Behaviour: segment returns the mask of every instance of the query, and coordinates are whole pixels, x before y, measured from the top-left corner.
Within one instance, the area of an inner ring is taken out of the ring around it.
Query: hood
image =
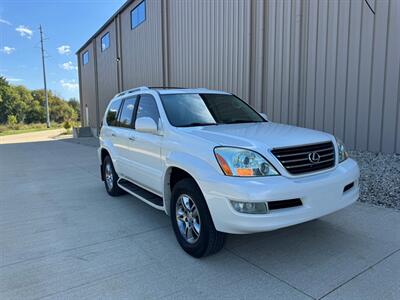
[[[265,146],[270,149],[275,148],[309,144],[334,140],[330,134],[314,130],[271,122],[264,122],[262,123],[254,123],[226,124],[213,126],[193,127],[188,129],[188,133],[197,137],[213,142],[217,145],[226,146],[234,146],[252,149],[265,148]]]

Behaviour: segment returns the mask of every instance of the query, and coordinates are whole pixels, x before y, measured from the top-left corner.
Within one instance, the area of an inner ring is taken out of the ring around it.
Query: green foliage
[[[63,128],[67,130],[68,130],[73,126],[71,124],[68,120],[63,123]]]
[[[4,77],[0,77],[0,124],[7,124],[9,116],[15,116],[17,123],[23,123],[27,124],[36,123],[42,123],[46,122],[46,115],[44,90],[29,90],[23,86],[14,86],[9,84]],[[68,102],[50,92],[49,90],[48,95],[50,119],[53,122],[62,123],[66,121],[71,122],[79,120],[79,102],[75,99],[70,99]]]
[[[40,124],[42,123],[23,124],[19,123],[13,126],[3,125],[0,124],[0,137],[2,136],[14,134],[31,132],[47,130],[47,124],[45,123]],[[60,124],[52,123],[50,129],[60,128]]]
[[[77,120],[80,120],[80,105],[79,101],[74,98],[72,98],[68,100],[68,104],[73,108],[76,113],[77,111]]]
[[[17,124],[17,120],[16,116],[12,115],[8,115],[7,120],[7,125],[11,128],[12,128]]]

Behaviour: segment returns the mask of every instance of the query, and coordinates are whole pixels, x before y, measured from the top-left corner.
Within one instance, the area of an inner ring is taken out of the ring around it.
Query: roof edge
[[[90,44],[92,40],[96,38],[115,18],[118,15],[123,11],[131,4],[136,0],[128,0],[108,19],[87,41],[74,53],[77,55],[85,48]]]

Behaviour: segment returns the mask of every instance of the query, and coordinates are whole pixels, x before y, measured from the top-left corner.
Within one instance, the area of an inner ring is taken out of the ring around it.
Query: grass
[[[49,130],[62,128],[62,124],[51,124],[51,128],[47,128],[46,124],[18,124],[16,125],[11,127],[4,125],[0,125],[0,136],[4,136],[18,134],[34,132],[45,131]]]

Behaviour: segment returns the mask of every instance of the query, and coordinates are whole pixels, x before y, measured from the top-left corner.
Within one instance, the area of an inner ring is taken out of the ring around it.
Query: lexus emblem
[[[310,154],[309,152],[308,158],[311,163],[318,163],[320,160],[320,155],[316,152],[311,152]]]

